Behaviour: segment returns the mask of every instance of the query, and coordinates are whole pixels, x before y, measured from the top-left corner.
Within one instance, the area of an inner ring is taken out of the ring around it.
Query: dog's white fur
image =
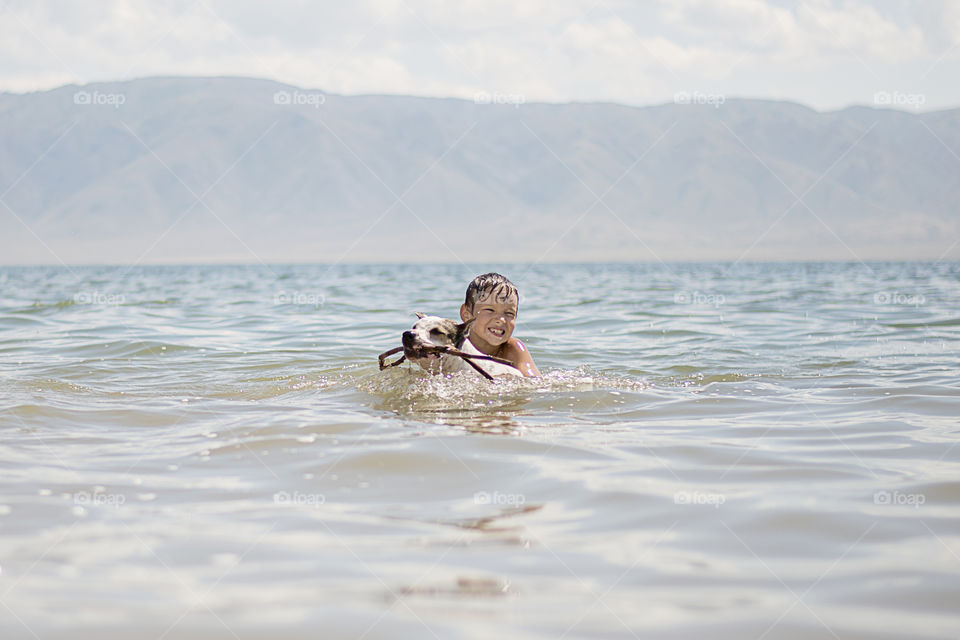
[[[418,357],[414,355],[418,347],[429,346],[440,346],[451,347],[475,355],[485,355],[468,340],[469,323],[456,323],[454,320],[417,313],[419,319],[409,331],[403,333],[403,342],[406,357],[432,373],[476,372],[462,357],[446,354],[435,354]],[[473,359],[474,363],[493,376],[507,375],[523,376],[517,368],[488,360]]]

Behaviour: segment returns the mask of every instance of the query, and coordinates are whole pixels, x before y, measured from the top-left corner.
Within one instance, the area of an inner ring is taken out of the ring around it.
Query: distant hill
[[[923,114],[859,107],[824,113],[790,103],[727,99],[722,105],[676,104],[637,108],[608,104],[515,104],[511,97],[494,95],[477,101],[389,96],[337,96],[262,80],[238,78],[154,78],[70,87],[29,94],[0,94],[0,263],[398,260],[455,261],[886,259],[960,259],[960,109]]]

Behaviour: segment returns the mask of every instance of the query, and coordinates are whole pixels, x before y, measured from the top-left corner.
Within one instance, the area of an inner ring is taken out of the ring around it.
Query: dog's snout
[[[402,333],[402,343],[404,347],[412,347],[416,340],[415,334],[411,331],[406,331]]]

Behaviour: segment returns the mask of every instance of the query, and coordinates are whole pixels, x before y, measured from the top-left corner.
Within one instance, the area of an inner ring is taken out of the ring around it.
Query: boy
[[[525,346],[517,339],[512,337],[518,310],[519,295],[516,286],[504,276],[496,273],[488,273],[475,277],[467,287],[465,301],[459,310],[462,322],[473,321],[469,328],[467,338],[481,353],[509,360],[525,376],[540,376],[540,373]]]

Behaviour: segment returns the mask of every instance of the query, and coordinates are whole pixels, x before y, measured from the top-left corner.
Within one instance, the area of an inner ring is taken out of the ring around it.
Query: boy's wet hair
[[[500,274],[492,272],[475,277],[468,285],[465,297],[465,305],[472,310],[479,297],[492,296],[494,301],[504,302],[515,296],[519,300],[518,288],[507,278]]]

